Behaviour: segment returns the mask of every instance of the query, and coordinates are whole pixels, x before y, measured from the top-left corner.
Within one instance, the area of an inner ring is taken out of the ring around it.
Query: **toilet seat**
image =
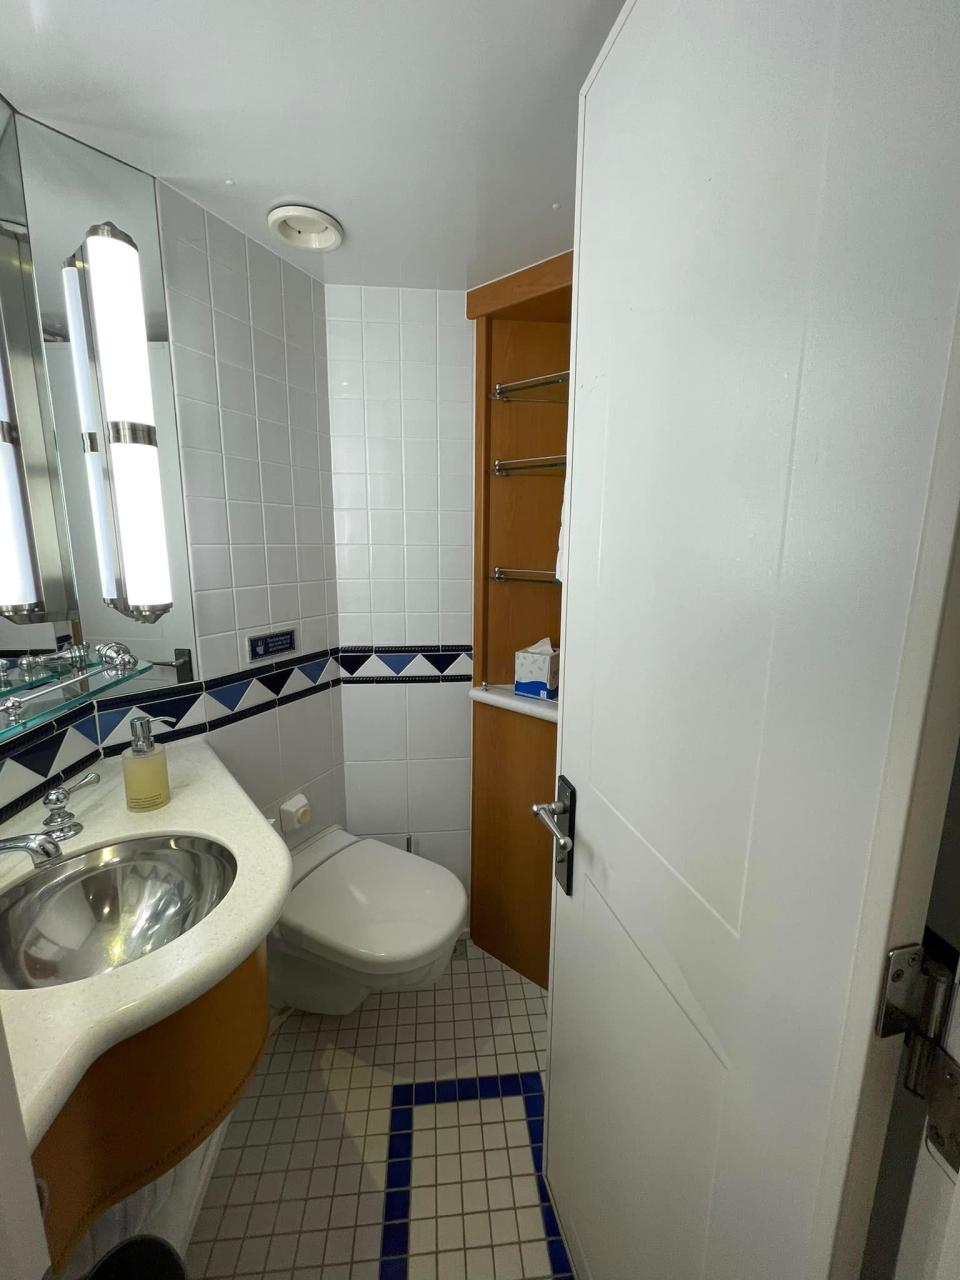
[[[373,839],[361,839],[340,848],[300,877],[288,899],[275,930],[284,945],[369,976],[399,974],[422,965],[425,957],[444,951],[460,933],[466,917],[467,898],[461,882],[443,867]]]

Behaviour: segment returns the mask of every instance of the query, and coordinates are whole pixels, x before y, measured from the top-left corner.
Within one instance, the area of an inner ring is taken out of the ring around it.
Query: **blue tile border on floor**
[[[540,1072],[515,1073],[393,1085],[392,1094],[379,1280],[407,1280],[411,1195],[413,1117],[415,1106],[484,1099],[522,1096],[550,1261],[554,1280],[575,1280],[543,1172],[544,1088]]]

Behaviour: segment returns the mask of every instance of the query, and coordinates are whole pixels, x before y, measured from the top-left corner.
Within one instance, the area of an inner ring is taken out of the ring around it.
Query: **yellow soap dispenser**
[[[165,746],[154,742],[150,728],[154,720],[167,724],[174,722],[162,717],[144,716],[134,717],[131,722],[131,746],[121,755],[125,795],[128,810],[135,812],[150,811],[164,806],[171,800]]]

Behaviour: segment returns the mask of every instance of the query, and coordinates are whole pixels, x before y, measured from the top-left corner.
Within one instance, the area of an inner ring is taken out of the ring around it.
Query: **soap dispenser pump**
[[[164,717],[152,717],[145,715],[134,717],[131,722],[131,746],[121,754],[127,809],[134,812],[142,812],[157,809],[167,804],[170,798],[170,792],[165,746],[154,742],[151,727],[154,722],[169,724],[175,723],[171,719]]]

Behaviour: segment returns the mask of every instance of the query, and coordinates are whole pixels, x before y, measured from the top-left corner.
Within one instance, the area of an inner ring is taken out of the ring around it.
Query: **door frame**
[[[902,1050],[901,1037],[880,1041],[873,1032],[884,955],[890,947],[921,940],[960,733],[960,324],[958,308],[949,359],[914,588],[892,718],[890,740],[862,905],[856,957],[850,972],[836,977],[847,985],[846,1029],[835,1079],[829,1133],[811,1231],[816,1275],[833,1280],[858,1280]],[[585,113],[588,93],[638,0],[626,1],[580,91],[579,104],[571,330],[570,399],[567,434],[568,477],[576,464],[576,414],[579,278]],[[552,1020],[553,973],[556,959],[557,886],[555,882],[551,927],[551,976],[548,1012]],[[561,672],[564,663],[570,593],[565,581],[561,609]],[[570,564],[569,545],[573,491],[569,486],[563,532],[566,564]],[[556,765],[560,773],[564,730],[564,696],[561,682]]]

